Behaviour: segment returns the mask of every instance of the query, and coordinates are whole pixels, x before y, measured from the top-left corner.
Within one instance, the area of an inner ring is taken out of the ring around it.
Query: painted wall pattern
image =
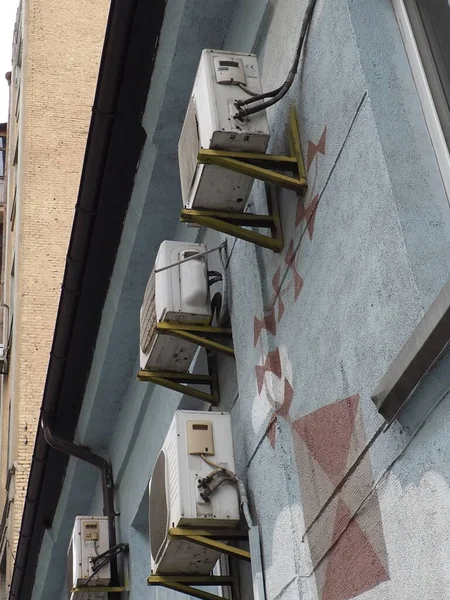
[[[299,300],[305,282],[297,265],[298,251],[305,235],[312,242],[320,195],[311,190],[307,193],[311,200],[298,199],[294,235],[300,230],[300,237],[289,241],[272,278],[273,297],[268,313],[254,318],[254,348],[261,350],[261,361],[255,367],[256,384],[259,398],[263,395],[271,405],[271,412],[266,429],[267,442],[275,450],[282,423],[287,424],[295,457],[306,529],[303,538],[309,545],[312,568],[320,600],[349,600],[389,579],[387,556],[378,498],[373,489],[374,481],[369,453],[362,453],[367,443],[358,394],[336,400],[306,415],[297,416],[290,360],[276,343],[278,325],[283,318],[288,318],[289,308]],[[318,142],[308,142],[306,165],[308,173],[315,164],[317,174],[319,156],[326,153],[327,126]],[[261,335],[265,330],[276,347],[264,353]]]

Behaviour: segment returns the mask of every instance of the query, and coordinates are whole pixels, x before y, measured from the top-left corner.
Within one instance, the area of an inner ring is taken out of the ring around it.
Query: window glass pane
[[[450,5],[449,0],[405,0],[409,16],[423,64],[447,143],[450,147]]]
[[[4,178],[4,165],[5,157],[6,139],[2,136],[0,136],[0,178]]]

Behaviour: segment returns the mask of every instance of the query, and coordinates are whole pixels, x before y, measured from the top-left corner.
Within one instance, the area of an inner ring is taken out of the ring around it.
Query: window
[[[0,600],[7,600],[8,596],[9,596],[8,583],[6,575],[6,552],[4,549],[0,564]]]
[[[13,202],[12,203],[10,215],[10,224],[11,222],[10,228],[12,232],[14,230],[16,213],[16,208],[17,188],[17,183],[14,190]]]
[[[10,328],[12,328],[12,322],[14,311],[15,287],[15,255],[12,261],[12,265],[10,273],[9,290],[9,312]]]
[[[450,146],[450,20],[450,6],[448,0],[406,0],[405,4],[421,58],[444,134],[448,146]]]
[[[387,370],[372,393],[372,399],[380,412],[389,422],[395,418],[407,403],[424,378],[448,350],[449,344],[448,325],[450,321],[450,280],[439,294]]]
[[[16,121],[18,121],[20,113],[20,97],[21,91],[20,82],[20,78],[18,78],[17,81],[16,103],[15,112]]]
[[[6,141],[6,136],[0,134],[0,179],[1,181],[4,177],[5,171],[5,163]]]
[[[450,0],[392,0],[399,24],[426,121],[447,194],[450,199],[450,26]]]
[[[13,161],[13,165],[16,166],[18,162],[19,144],[19,136],[17,136],[16,141],[14,154]]]

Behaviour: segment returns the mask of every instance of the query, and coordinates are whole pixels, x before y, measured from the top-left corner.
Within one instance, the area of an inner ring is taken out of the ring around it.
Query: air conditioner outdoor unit
[[[199,479],[206,477],[214,470],[201,456],[202,452],[211,461],[234,472],[234,462],[230,414],[225,413],[196,411],[177,411],[175,415],[163,446],[155,464],[149,488],[149,519],[152,573],[157,574],[181,573],[186,574],[206,574],[210,572],[220,556],[219,552],[195,544],[190,541],[168,537],[169,528],[184,527],[192,528],[201,527],[226,527],[235,528],[239,520],[239,501],[236,486],[228,480],[221,484],[211,495],[208,502],[201,498],[198,486]]]
[[[258,69],[256,55],[209,50],[203,50],[179,142],[178,151],[183,203],[187,209],[224,209],[242,212],[245,207],[254,179],[246,175],[236,173],[214,165],[201,165],[196,161],[199,148],[231,151],[265,153],[269,139],[269,129],[266,112],[262,111],[250,116],[242,121],[235,118],[237,112],[235,100],[249,98],[249,94],[261,94],[262,90]]]
[[[103,516],[76,516],[73,532],[68,551],[67,562],[67,588],[69,600],[107,600],[107,592],[96,592],[96,587],[104,587],[110,585],[111,574],[109,561],[94,574],[91,558],[103,553],[109,549],[108,526],[108,518]],[[72,589],[85,587],[84,591],[73,592]]]
[[[8,370],[8,366],[7,357],[5,351],[4,345],[0,343],[0,374],[7,374]]]
[[[155,267],[148,282],[140,314],[140,368],[155,371],[167,371],[184,372],[188,370],[197,348],[195,344],[170,336],[158,334],[156,330],[157,323],[211,324],[211,306],[209,293],[206,255],[192,259],[182,264],[174,266],[159,273],[154,272],[158,269],[168,266],[207,249],[203,244],[166,241],[161,244],[156,260]]]

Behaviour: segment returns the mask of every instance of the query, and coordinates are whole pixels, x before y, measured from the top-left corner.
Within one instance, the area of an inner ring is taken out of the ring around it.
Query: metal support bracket
[[[191,586],[205,587],[223,585],[233,587],[237,582],[233,576],[194,575],[174,574],[176,575],[152,575],[147,579],[148,586],[161,586],[203,600],[220,600],[221,597],[206,591],[197,589]],[[192,542],[221,552],[242,560],[250,561],[250,553],[246,551],[224,543],[224,541],[248,540],[248,533],[240,530],[222,529],[196,530],[198,529],[172,528],[169,532],[169,537],[188,540]]]
[[[306,173],[301,148],[298,120],[296,110],[292,105],[289,114],[289,119],[287,127],[287,133],[290,156],[240,152],[200,149],[196,160],[201,164],[214,165],[261,180],[268,184],[274,184],[294,191],[301,196],[307,188]],[[266,186],[268,209],[269,215],[256,215],[231,211],[221,211],[201,209],[183,209],[180,218],[182,222],[192,223],[209,228],[278,252],[282,251],[283,243],[278,202],[272,198],[267,184]],[[271,236],[265,235],[243,228],[246,227],[270,228]],[[293,172],[293,176],[284,175],[283,171]]]
[[[215,338],[227,339],[232,340],[232,329],[200,325],[191,325],[176,323],[159,323],[156,328],[156,332],[160,334],[173,336],[195,344],[209,350],[224,354],[232,358],[236,357],[235,356],[233,347],[227,345],[219,342]]]
[[[207,402],[214,406],[218,406],[219,400],[218,395],[216,391],[215,374],[207,375],[201,375],[185,373],[139,370],[137,377],[139,381],[147,382],[162,386],[205,402]],[[210,393],[206,392],[193,387],[191,385],[205,385],[210,387]]]
[[[283,238],[278,203],[277,199],[274,199],[269,186],[266,184],[266,192],[268,211],[268,215],[256,215],[249,213],[242,213],[230,211],[183,209],[180,218],[181,222],[193,223],[249,242],[271,250],[275,252],[280,252],[283,248]],[[266,235],[244,227],[257,227],[270,229],[271,235]]]
[[[232,340],[232,330],[228,328],[222,328],[200,325],[192,325],[176,323],[158,323],[156,330],[158,334],[173,336],[205,348],[207,352],[209,375],[173,372],[141,370],[137,376],[138,380],[162,386],[216,406],[219,404],[219,393],[216,369],[211,352],[219,352],[234,359],[234,351],[233,347],[220,342],[215,338]],[[193,385],[205,385],[210,387],[210,393],[206,392],[193,387]]]
[[[96,587],[90,586],[81,586],[72,589],[71,593],[82,593],[89,594],[89,592],[94,593],[119,593],[123,592],[128,591],[126,587],[112,587],[94,586]]]

